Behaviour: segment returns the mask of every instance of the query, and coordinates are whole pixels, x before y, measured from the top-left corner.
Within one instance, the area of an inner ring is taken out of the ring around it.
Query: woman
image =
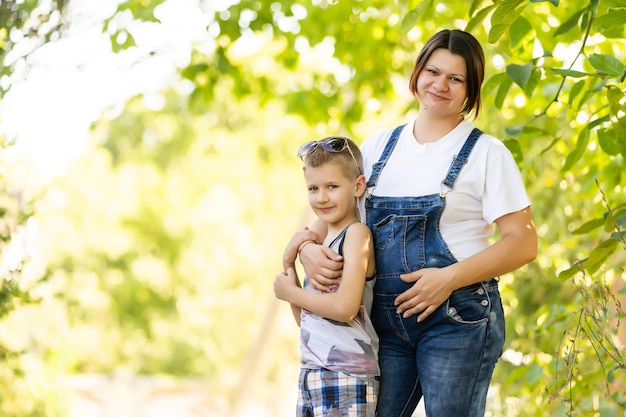
[[[478,130],[466,119],[472,111],[476,117],[480,109],[480,91],[484,76],[484,54],[479,42],[469,33],[457,30],[441,30],[428,41],[417,58],[409,86],[421,106],[414,122],[371,135],[361,146],[368,189],[359,209],[374,236],[377,272],[372,321],[380,339],[381,385],[377,410],[377,417],[410,417],[422,396],[428,417],[472,417],[484,415],[486,396],[495,365],[504,345],[504,317],[498,287],[498,276],[515,270],[536,258],[537,240],[530,212],[530,203],[519,171],[511,154],[500,141]],[[327,232],[316,222],[309,230],[296,233],[285,250],[284,261],[293,260],[300,248],[300,257],[309,278],[318,282],[318,288],[331,284],[341,273],[341,257],[316,244]],[[500,237],[493,242],[494,223]]]

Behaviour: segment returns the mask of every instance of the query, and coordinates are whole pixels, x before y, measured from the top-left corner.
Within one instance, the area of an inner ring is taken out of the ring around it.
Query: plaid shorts
[[[379,377],[371,375],[354,375],[322,369],[301,369],[299,379],[299,388],[296,417],[374,417],[379,388]]]

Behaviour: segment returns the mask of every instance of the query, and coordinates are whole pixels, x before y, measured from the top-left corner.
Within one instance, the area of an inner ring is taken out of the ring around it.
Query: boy
[[[368,227],[359,221],[357,199],[364,194],[366,181],[362,171],[362,156],[358,147],[350,138],[330,137],[319,141],[308,142],[301,146],[298,155],[303,161],[303,169],[311,208],[328,227],[327,237],[323,243],[343,256],[343,274],[339,284],[323,292],[314,289],[306,278],[302,289],[293,264],[287,266],[287,271],[277,274],[274,284],[275,296],[290,303],[296,320],[301,329],[301,365],[297,417],[345,416],[374,417],[379,385],[378,339],[369,318],[375,274],[375,265],[372,236]]]

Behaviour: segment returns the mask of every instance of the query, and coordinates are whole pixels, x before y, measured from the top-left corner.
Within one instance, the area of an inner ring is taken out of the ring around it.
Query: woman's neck
[[[425,112],[421,111],[416,118],[413,128],[413,133],[416,140],[420,143],[431,143],[437,141],[446,135],[459,125],[464,119],[461,115],[456,115],[444,118],[433,117]]]

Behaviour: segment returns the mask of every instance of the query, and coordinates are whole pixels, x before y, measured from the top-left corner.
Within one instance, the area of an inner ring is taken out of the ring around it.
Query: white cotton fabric
[[[451,191],[446,196],[446,206],[439,224],[442,236],[456,259],[460,261],[486,248],[494,232],[493,222],[503,215],[518,211],[530,206],[530,200],[526,192],[520,172],[511,153],[501,141],[484,133],[478,140],[470,155],[467,163],[462,169]],[[437,142],[420,144],[413,135],[414,121],[410,121],[402,131],[397,144],[382,172],[375,188],[367,190],[373,195],[393,197],[414,197],[438,193],[454,156],[459,152],[474,126],[468,121],[464,121]],[[394,127],[374,134],[367,138],[361,146],[364,160],[364,173],[368,180],[372,172],[372,165],[378,161]],[[364,198],[360,202],[360,212],[365,215]]]

